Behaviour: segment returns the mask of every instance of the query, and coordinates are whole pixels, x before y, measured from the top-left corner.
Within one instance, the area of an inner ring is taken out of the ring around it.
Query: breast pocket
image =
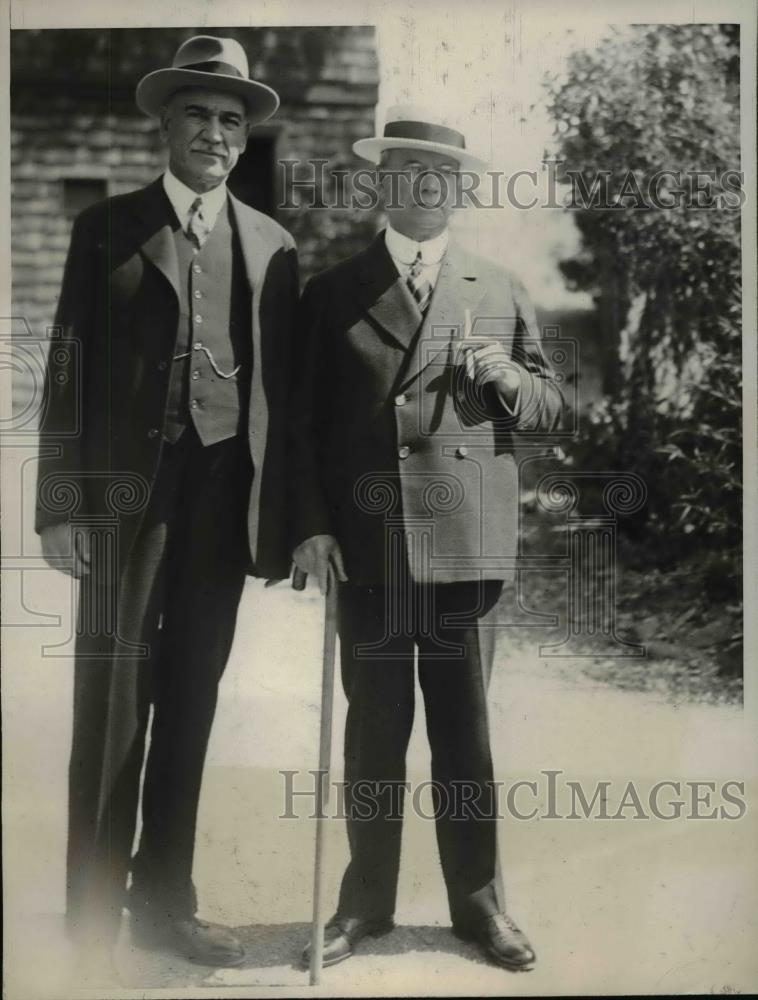
[[[474,347],[478,341],[482,344],[489,343],[499,343],[508,354],[512,354],[514,336],[517,329],[518,319],[515,312],[515,306],[511,303],[504,308],[492,305],[486,307],[486,311],[482,311],[471,320],[470,339]],[[462,343],[466,343],[465,338]]]

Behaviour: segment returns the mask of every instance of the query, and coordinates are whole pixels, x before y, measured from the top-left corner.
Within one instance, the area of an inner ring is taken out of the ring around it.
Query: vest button
[[[202,347],[202,341],[197,341],[194,345],[194,350],[200,350]]]
[[[190,406],[193,410],[198,408],[198,402],[195,398],[190,401]]]
[[[168,363],[164,360],[163,360],[158,363],[157,367],[159,371],[164,371],[168,368]]]
[[[147,433],[147,435],[149,439],[153,439],[157,437],[159,432],[157,428],[150,428]]]
[[[199,264],[195,263],[192,266],[192,270],[195,274],[199,274],[203,272]]]
[[[203,320],[202,316],[200,314],[196,314],[194,318],[195,323],[200,324],[202,324]]]
[[[197,380],[200,378],[200,374],[199,370],[196,370],[192,372],[192,378],[193,380]]]
[[[395,405],[399,407],[405,405],[407,402],[407,398],[406,394],[402,393],[395,397]]]
[[[403,460],[409,456],[411,451],[409,447],[405,445],[398,448],[398,457]]]
[[[202,298],[202,292],[199,290],[195,290],[193,294],[196,299],[198,299]]]

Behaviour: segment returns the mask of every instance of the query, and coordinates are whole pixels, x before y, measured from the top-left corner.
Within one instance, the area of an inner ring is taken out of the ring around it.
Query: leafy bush
[[[721,550],[717,562],[733,575],[741,538],[740,200],[739,195],[739,27],[724,25],[637,25],[615,31],[595,49],[572,54],[566,75],[548,80],[561,178],[576,189],[579,176],[586,193],[605,174],[610,209],[590,206],[574,210],[582,244],[579,255],[561,266],[568,285],[593,293],[608,328],[603,332],[613,354],[607,397],[586,416],[581,433],[568,456],[578,467],[630,470],[642,475],[648,487],[648,504],[628,526],[658,560],[682,558],[697,549]],[[686,192],[667,209],[650,203],[650,181],[662,170],[675,172],[657,190],[668,204],[678,182]],[[692,205],[693,176],[697,200],[717,207]]]

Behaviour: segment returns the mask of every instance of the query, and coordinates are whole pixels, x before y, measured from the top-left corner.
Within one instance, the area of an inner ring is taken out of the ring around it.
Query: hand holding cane
[[[316,787],[316,830],[312,926],[310,948],[310,985],[319,985],[321,975],[324,938],[323,869],[325,808],[328,804],[329,798],[335,654],[336,648],[336,576],[330,571],[325,603],[322,669],[322,692],[320,720],[319,760],[318,769],[319,781]],[[292,587],[296,590],[304,590],[307,577],[303,571],[296,567],[293,576]]]

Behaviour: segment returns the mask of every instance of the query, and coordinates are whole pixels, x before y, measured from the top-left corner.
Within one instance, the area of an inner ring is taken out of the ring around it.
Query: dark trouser
[[[75,684],[74,733],[71,759],[68,864],[68,924],[73,933],[113,938],[120,919],[139,805],[139,788],[149,710],[153,708],[151,738],[144,776],[141,841],[133,866],[132,904],[148,907],[157,915],[189,916],[196,911],[196,898],[191,876],[198,804],[205,756],[217,698],[217,687],[230,653],[238,608],[249,562],[246,520],[252,469],[245,440],[231,439],[203,449],[192,427],[173,445],[166,444],[145,515],[120,582],[121,637],[147,645],[150,656],[141,662],[86,658],[86,643],[78,644]]]
[[[486,704],[486,695],[494,650],[496,605],[502,588],[501,581],[485,581],[402,588],[340,586],[338,613],[343,683],[348,701],[345,741],[346,814],[351,859],[342,881],[338,910],[339,915],[378,919],[394,914],[400,858],[405,758],[414,716],[414,646],[418,647],[419,680],[425,703],[428,736],[432,757],[432,796],[438,845],[453,924],[464,924],[499,911],[496,871],[496,810]],[[402,613],[394,603],[404,596]]]

